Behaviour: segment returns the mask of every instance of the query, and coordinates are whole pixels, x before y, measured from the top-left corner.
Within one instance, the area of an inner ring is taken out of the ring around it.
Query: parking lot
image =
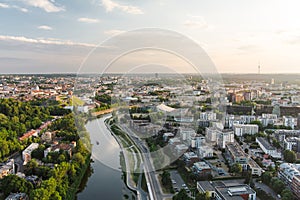
[[[171,170],[170,173],[171,179],[173,183],[173,187],[175,191],[176,192],[180,191],[182,189],[186,189],[187,191],[188,192],[189,192],[189,188],[188,190],[187,188],[184,181],[183,180],[179,173],[175,170]]]

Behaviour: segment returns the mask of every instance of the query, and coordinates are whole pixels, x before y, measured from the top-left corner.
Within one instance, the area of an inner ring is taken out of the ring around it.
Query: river
[[[92,153],[92,157],[93,161],[90,168],[87,172],[83,180],[81,192],[77,194],[77,200],[109,200],[128,199],[132,199],[132,193],[128,189],[124,183],[122,179],[122,173],[120,169],[120,148],[118,144],[105,125],[104,120],[110,117],[108,114],[107,116],[91,121],[86,124],[86,128],[90,134],[91,142],[93,144]]]

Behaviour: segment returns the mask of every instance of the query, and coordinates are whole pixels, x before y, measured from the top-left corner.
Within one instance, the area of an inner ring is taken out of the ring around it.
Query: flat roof
[[[276,148],[270,145],[270,144],[265,138],[261,137],[258,137],[256,138],[266,149],[271,150],[276,150]]]
[[[245,184],[241,184],[239,185],[232,186],[226,187],[216,187],[216,189],[217,193],[221,195],[223,199],[228,200],[226,199],[235,200],[244,200],[244,198],[240,195],[251,194],[255,194],[255,191],[249,186]]]
[[[215,191],[215,189],[209,181],[199,181],[198,180],[197,185],[199,185],[203,192],[208,191]]]
[[[230,143],[226,144],[227,146],[227,148],[231,153],[234,157],[247,157],[247,156],[241,147],[238,143],[234,142],[235,143]]]

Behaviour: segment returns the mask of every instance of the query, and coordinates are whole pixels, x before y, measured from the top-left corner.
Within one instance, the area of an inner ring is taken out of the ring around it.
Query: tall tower
[[[261,71],[261,67],[259,62],[258,69],[258,73],[259,75]]]

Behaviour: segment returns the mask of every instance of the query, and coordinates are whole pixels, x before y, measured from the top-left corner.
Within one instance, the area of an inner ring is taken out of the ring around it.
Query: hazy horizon
[[[61,0],[54,1],[48,0],[0,0],[0,20],[1,24],[0,39],[0,73],[76,73],[89,54],[100,44],[112,37],[133,30],[149,27],[174,31],[192,40],[200,46],[216,66],[216,70],[220,73],[249,73],[254,74],[258,72],[258,66],[261,65],[261,74],[274,73],[300,73],[300,58],[298,54],[300,47],[300,14],[298,10],[300,2],[296,0],[271,0],[261,1],[257,0],[246,2],[234,0],[216,2],[191,0],[187,3],[183,1],[159,0],[149,1],[91,0],[84,1],[80,0],[71,1]],[[135,62],[140,62],[144,60],[156,62],[161,61],[164,65],[173,66],[171,70],[182,65],[180,58],[153,51],[147,54],[130,54],[124,62],[129,65]],[[110,58],[114,49],[119,47],[118,42],[111,46],[101,46],[101,54],[98,60],[93,60],[94,68],[102,61],[103,57]],[[179,39],[170,45],[178,46],[186,51],[190,50],[188,45],[181,44]],[[144,41],[143,34],[135,38]],[[129,42],[122,44],[131,47]]]

